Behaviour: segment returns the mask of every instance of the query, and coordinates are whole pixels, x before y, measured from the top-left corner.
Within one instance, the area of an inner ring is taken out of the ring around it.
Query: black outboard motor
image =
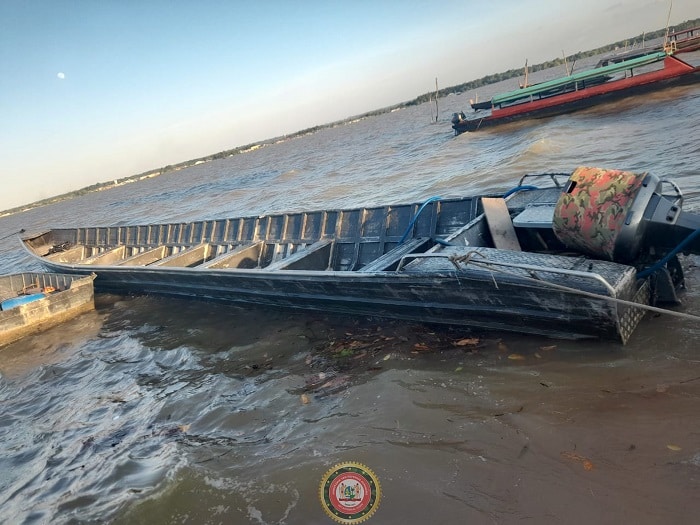
[[[556,205],[553,220],[553,230],[558,239],[567,247],[601,258],[632,265],[641,269],[648,265],[672,263],[674,273],[680,271],[680,276],[673,276],[674,285],[682,284],[682,272],[675,256],[676,250],[686,253],[700,254],[700,216],[682,211],[682,195],[676,185],[647,173],[636,174],[624,171],[585,167],[579,167],[574,171]],[[671,185],[675,191],[675,195],[670,197],[662,193],[664,184]]]
[[[466,115],[462,112],[461,111],[458,113],[453,113],[453,115],[451,121],[452,124],[455,125],[466,120]]]
[[[681,253],[700,255],[700,216],[681,210],[683,196],[678,192],[676,199],[672,200],[660,193],[654,193],[646,207],[642,220],[646,222],[646,231],[642,247],[651,254],[659,254],[664,255],[682,244]]]

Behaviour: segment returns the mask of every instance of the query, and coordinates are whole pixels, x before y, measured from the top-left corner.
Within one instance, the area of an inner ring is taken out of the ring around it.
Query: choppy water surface
[[[96,311],[0,350],[0,523],[289,524],[331,523],[319,504],[318,489],[323,474],[338,461],[358,461],[371,467],[381,481],[382,501],[370,523],[695,523],[700,509],[700,355],[697,323],[671,317],[648,315],[627,346],[597,342],[567,342],[498,333],[480,334],[373,319],[356,319],[160,298],[98,295]],[[420,201],[430,197],[509,189],[524,172],[570,172],[579,164],[643,170],[674,178],[686,193],[686,209],[700,210],[700,103],[700,88],[695,85],[555,118],[453,137],[448,121],[452,112],[466,108],[473,92],[441,99],[441,122],[431,124],[429,106],[415,107],[356,122],[134,184],[0,219],[0,235],[64,226],[179,221],[305,209]],[[0,240],[0,271],[36,269],[13,236]],[[698,258],[688,257],[684,310],[700,314]]]

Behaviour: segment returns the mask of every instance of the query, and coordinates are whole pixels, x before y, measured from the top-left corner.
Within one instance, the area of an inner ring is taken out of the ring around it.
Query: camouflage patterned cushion
[[[565,246],[593,255],[613,260],[617,237],[647,173],[637,174],[619,170],[610,170],[588,167],[578,167],[569,179],[571,188],[560,196],[556,206],[553,221],[554,233]]]

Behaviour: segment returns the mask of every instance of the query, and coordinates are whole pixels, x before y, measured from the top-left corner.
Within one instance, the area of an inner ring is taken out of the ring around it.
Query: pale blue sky
[[[269,1],[203,0],[0,0],[0,211],[96,183],[119,178],[337,120],[412,99],[433,89],[436,76],[442,88],[519,66],[527,59],[532,64],[589,49],[666,26],[670,0],[561,0],[438,0]],[[670,24],[700,16],[698,0],[674,0]]]

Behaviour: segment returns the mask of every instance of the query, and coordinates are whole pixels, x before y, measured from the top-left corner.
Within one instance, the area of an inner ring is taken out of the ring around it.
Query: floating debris
[[[458,340],[453,343],[456,346],[476,346],[480,344],[481,340],[479,338],[475,338],[471,337],[473,338],[466,338]]]
[[[589,471],[593,470],[594,467],[592,462],[587,458],[573,452],[564,451],[566,452],[561,452],[561,456],[566,459],[581,462],[584,470]]]

